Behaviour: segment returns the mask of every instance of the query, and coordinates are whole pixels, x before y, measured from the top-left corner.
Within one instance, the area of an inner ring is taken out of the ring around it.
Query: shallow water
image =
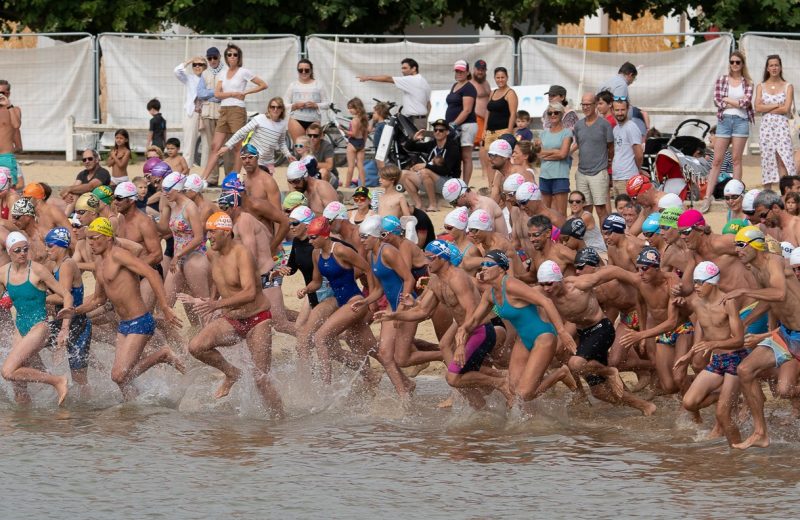
[[[280,422],[265,419],[248,380],[236,385],[230,397],[214,403],[211,394],[218,382],[211,370],[194,366],[184,378],[163,367],[141,377],[142,395],[132,403],[120,404],[117,390],[96,371],[91,372],[97,390],[87,404],[71,399],[61,411],[55,408],[51,389],[34,386],[34,408],[20,409],[10,403],[8,385],[3,384],[0,400],[0,481],[3,511],[0,518],[65,518],[88,519],[143,518],[367,518],[378,512],[389,518],[411,515],[422,518],[559,518],[589,515],[595,518],[626,517],[666,518],[687,517],[718,518],[726,516],[761,518],[796,517],[800,472],[796,469],[800,448],[796,422],[782,406],[769,417],[774,439],[771,448],[743,453],[731,451],[724,441],[703,441],[708,425],[698,427],[687,420],[674,399],[658,399],[659,411],[653,418],[603,404],[570,406],[567,392],[550,393],[528,413],[507,412],[497,399],[486,412],[471,412],[458,402],[453,410],[438,410],[435,405],[450,392],[440,377],[421,376],[412,407],[404,413],[384,378],[376,397],[350,397],[344,374],[330,393],[308,395],[293,386],[294,371],[286,361],[279,361],[274,372],[290,417]]]

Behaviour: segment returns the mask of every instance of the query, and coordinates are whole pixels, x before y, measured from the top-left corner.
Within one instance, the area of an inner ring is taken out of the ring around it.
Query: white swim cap
[[[11,173],[10,169],[6,167],[0,166],[0,192],[3,192],[10,188],[11,177]]]
[[[468,219],[468,211],[466,207],[458,207],[447,214],[444,219],[444,225],[448,225],[463,231],[467,229]]]
[[[793,250],[790,255],[789,260],[790,265],[793,266],[800,265],[800,247],[798,247]]]
[[[683,202],[681,198],[677,195],[673,193],[667,193],[659,200],[658,205],[659,209],[678,208],[683,208]]]
[[[715,263],[708,261],[703,261],[696,265],[693,274],[693,280],[716,285],[720,282],[720,269]]]
[[[294,161],[290,162],[287,168],[287,180],[298,180],[303,178],[308,175],[308,171],[305,163],[301,161]]]
[[[733,195],[740,196],[744,193],[745,185],[739,180],[731,178],[726,184],[723,191],[724,195],[728,196]]]
[[[515,173],[508,176],[504,181],[502,187],[503,192],[506,193],[516,194],[517,189],[526,182],[524,178],[521,174]]]
[[[542,196],[540,191],[538,187],[535,183],[529,182],[525,182],[516,190],[515,197],[518,202],[525,203],[532,200],[537,201],[542,200]]]
[[[344,205],[337,201],[333,201],[326,206],[323,211],[323,216],[329,220],[333,220],[338,219],[347,220],[347,210]]]
[[[129,181],[125,181],[117,185],[113,194],[117,197],[128,198],[133,198],[137,196],[137,187],[133,183]]]
[[[559,282],[563,280],[563,274],[558,264],[551,260],[545,260],[539,267],[537,271],[537,281],[540,283]]]
[[[780,246],[782,253],[782,254],[785,259],[789,259],[792,251],[795,249],[793,245],[790,242],[786,241],[782,241],[784,242],[780,242]]]
[[[13,231],[8,234],[5,244],[7,250],[10,251],[15,244],[22,242],[28,242],[27,237],[22,233],[17,231]]]
[[[468,185],[462,180],[458,178],[451,178],[444,183],[442,190],[442,194],[445,200],[449,203],[453,203],[468,190]]]
[[[289,215],[289,219],[298,221],[301,223],[308,223],[315,218],[315,214],[309,207],[301,205],[294,208]]]
[[[172,172],[166,176],[162,182],[162,189],[165,193],[173,190],[178,191],[183,191],[186,179],[187,178],[183,174],[176,172]]]
[[[199,175],[195,174],[191,174],[185,178],[185,189],[190,190],[197,193],[201,193],[207,186],[207,182],[202,179]]]
[[[511,146],[506,140],[502,139],[497,139],[492,142],[489,148],[488,153],[490,155],[497,155],[506,158],[510,158],[514,149]]]
[[[490,214],[485,210],[481,209],[477,209],[469,215],[467,226],[467,229],[476,229],[482,231],[493,231],[493,220]]]
[[[756,198],[762,190],[752,189],[754,190],[750,190],[744,195],[742,203],[742,211],[750,212],[754,212],[755,208],[754,203]]]
[[[379,238],[383,234],[382,219],[379,215],[371,215],[366,218],[359,226],[359,235],[366,235]]]

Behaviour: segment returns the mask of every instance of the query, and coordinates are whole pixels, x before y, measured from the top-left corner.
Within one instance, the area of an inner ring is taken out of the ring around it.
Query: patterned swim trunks
[[[620,321],[627,327],[632,330],[636,331],[640,331],[640,322],[638,312],[635,310],[628,313],[620,313]]]
[[[728,374],[735,376],[737,375],[737,368],[741,361],[751,352],[747,349],[741,349],[736,351],[720,354],[716,354],[712,355],[710,362],[705,370],[721,376]]]
[[[679,336],[683,334],[693,334],[694,328],[691,321],[687,321],[687,322],[679,326],[673,332],[661,334],[657,338],[656,342],[669,346],[675,347]]]

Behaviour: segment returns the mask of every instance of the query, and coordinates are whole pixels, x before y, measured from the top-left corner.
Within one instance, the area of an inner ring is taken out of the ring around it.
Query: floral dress
[[[762,180],[763,184],[779,182],[779,174],[776,154],[780,157],[789,174],[793,175],[795,171],[790,125],[787,115],[781,114],[765,113],[762,118],[759,135],[759,141],[761,157]],[[786,100],[786,91],[775,94],[768,93],[762,84],[762,104],[784,104]]]

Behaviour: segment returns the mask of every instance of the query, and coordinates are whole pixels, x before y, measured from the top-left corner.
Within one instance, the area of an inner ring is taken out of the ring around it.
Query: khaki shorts
[[[463,123],[460,127],[460,133],[461,131],[460,139],[461,147],[473,147],[475,142],[478,129],[477,123]]]
[[[587,205],[595,205],[600,206],[604,205],[608,202],[609,186],[609,178],[607,170],[603,170],[592,176],[576,172],[576,190],[580,191],[585,197]]]
[[[216,125],[216,133],[233,134],[243,127],[245,125],[247,116],[246,109],[243,107],[220,107],[220,115]]]
[[[627,187],[627,180],[612,180],[612,193],[614,197],[623,194],[627,194],[626,185]]]
[[[487,151],[491,144],[499,138],[503,134],[503,130],[485,130],[483,138],[483,146]]]

